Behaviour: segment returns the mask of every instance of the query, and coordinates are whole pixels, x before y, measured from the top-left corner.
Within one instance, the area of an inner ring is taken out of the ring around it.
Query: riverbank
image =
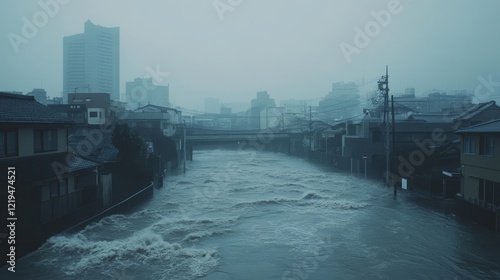
[[[27,240],[22,237],[17,237],[16,256],[16,261],[20,261],[24,257],[35,251],[46,242],[49,238],[58,234],[73,233],[84,228],[86,226],[91,223],[99,220],[106,216],[120,213],[124,213],[145,202],[153,197],[153,184],[151,184],[101,212],[97,213],[92,212],[82,213],[75,211],[75,214],[70,214],[57,222],[57,226],[51,226],[51,231],[41,231],[36,233],[34,238]],[[5,255],[1,255],[2,268],[6,262]]]

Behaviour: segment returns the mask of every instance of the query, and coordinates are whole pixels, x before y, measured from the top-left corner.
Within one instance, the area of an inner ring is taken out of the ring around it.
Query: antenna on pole
[[[386,158],[385,163],[386,161],[386,165],[385,180],[387,185],[390,186],[389,178],[390,170],[390,135],[389,102],[389,85],[388,66],[386,66],[386,72],[385,76],[382,76],[378,83],[378,89],[384,98],[384,106],[383,119],[385,139]]]

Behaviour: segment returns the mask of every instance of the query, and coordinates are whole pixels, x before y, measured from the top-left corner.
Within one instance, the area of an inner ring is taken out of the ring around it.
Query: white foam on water
[[[272,205],[280,205],[293,202],[295,202],[298,200],[284,198],[280,197],[276,197],[274,198],[264,199],[260,199],[252,201],[241,201],[236,203],[233,207],[239,208],[240,207],[252,206],[253,207],[257,206]]]
[[[330,200],[322,199],[324,200],[319,200],[300,202],[299,205],[310,205],[318,208],[331,209],[352,210],[356,210],[364,208],[371,205],[365,202],[356,202],[344,200]]]
[[[302,196],[302,200],[318,199],[322,199],[326,197],[321,196],[319,193],[312,191],[305,193],[303,197]]]
[[[120,267],[128,267],[145,266],[152,267],[163,264],[166,268],[165,273],[174,275],[182,270],[190,270],[191,274],[200,276],[217,266],[217,251],[213,249],[192,248],[183,246],[179,243],[172,243],[165,240],[161,234],[155,232],[150,228],[136,232],[127,238],[109,241],[97,241],[89,239],[81,233],[69,236],[65,236],[61,235],[50,238],[44,246],[47,250],[52,251],[55,255],[60,256],[57,263],[67,275],[77,275],[84,273],[88,270],[105,270],[107,266]],[[170,264],[175,264],[169,267]]]
[[[98,221],[90,224],[85,227],[82,231],[82,232],[86,232],[90,233],[96,231],[98,231],[104,229],[115,228],[118,230],[123,230],[131,226],[130,222],[125,215],[117,214],[105,217]]]
[[[217,230],[211,231],[207,230],[188,233],[183,240],[185,242],[196,242],[203,238],[213,236],[219,235],[223,235],[232,231],[229,229],[225,229],[221,230]]]

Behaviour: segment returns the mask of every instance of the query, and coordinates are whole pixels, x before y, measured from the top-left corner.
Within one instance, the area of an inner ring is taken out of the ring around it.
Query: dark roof
[[[0,122],[5,123],[27,123],[50,124],[67,124],[71,123],[71,120],[61,116],[52,110],[35,100],[33,96],[22,95],[0,92]]]
[[[0,160],[0,166],[3,170],[7,170],[6,166],[12,166],[16,168],[16,181],[21,182],[27,182],[39,180],[47,178],[56,177],[60,175],[97,167],[99,164],[68,153],[60,153],[51,155],[41,156],[26,157],[11,159]]]
[[[452,122],[452,118],[447,114],[443,113],[420,113],[418,114],[411,114],[408,118],[408,120],[421,120],[430,123],[450,123]]]
[[[78,146],[81,144],[86,144],[85,148],[90,147],[91,150],[85,152],[85,154],[80,154],[79,156],[92,161],[102,163],[106,162],[115,161],[119,153],[118,149],[112,144],[112,134],[101,130],[97,128],[93,128],[89,126],[90,127],[80,127],[73,131],[71,131],[68,137],[68,145],[70,149],[76,152],[80,151],[82,149]],[[94,129],[97,131],[92,131]]]
[[[468,127],[469,128],[459,130],[456,132],[457,134],[478,133],[500,133],[500,119],[496,120],[495,120],[476,125]]]
[[[154,108],[162,112],[169,112],[167,111],[172,110],[176,112],[179,112],[179,110],[177,109],[167,107],[159,106],[151,104],[148,104],[148,105],[141,107],[135,110],[135,112],[137,112],[141,111],[146,108]]]
[[[498,107],[495,102],[496,101],[489,101],[491,102],[480,103],[473,106],[465,111],[454,118],[454,120],[466,120],[470,119],[489,108],[494,107]]]

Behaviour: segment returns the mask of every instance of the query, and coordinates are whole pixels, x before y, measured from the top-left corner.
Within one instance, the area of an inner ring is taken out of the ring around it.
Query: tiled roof
[[[491,101],[489,102],[488,102],[477,104],[473,106],[456,117],[455,116],[454,120],[467,120],[472,118],[487,109],[493,106],[496,106],[495,101]]]
[[[151,104],[149,104],[147,105],[142,107],[135,110],[135,112],[143,112],[145,108],[146,109],[151,108],[151,109],[155,109],[161,112],[165,112],[172,111],[172,110],[176,112],[178,111],[177,109],[160,106],[155,105]]]
[[[117,148],[112,144],[112,137],[111,133],[107,133],[103,131],[99,130],[92,132],[92,128],[86,127],[81,127],[70,133],[69,137],[68,145],[73,151],[77,152],[80,150],[78,146],[80,143],[84,143],[84,141],[91,144],[90,146],[91,150],[86,152],[85,154],[80,154],[81,157],[88,159],[93,161],[102,163],[116,160],[119,152]],[[89,137],[96,137],[91,135],[98,135],[99,139],[89,139]]]
[[[411,114],[408,118],[408,120],[421,120],[430,123],[451,123],[452,121],[452,117],[445,113],[423,113],[419,114]]]
[[[71,120],[63,117],[35,100],[33,96],[29,96],[7,93],[0,92],[0,122],[5,123],[27,123],[50,124],[64,124],[71,123]]]
[[[459,130],[456,132],[457,134],[464,133],[462,134],[469,133],[500,133],[500,119],[496,120],[495,120],[476,125],[468,127],[468,128]]]

